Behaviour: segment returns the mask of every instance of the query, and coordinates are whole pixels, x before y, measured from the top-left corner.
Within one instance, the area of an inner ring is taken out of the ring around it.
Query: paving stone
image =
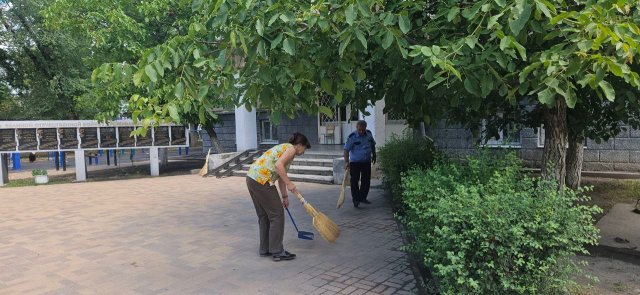
[[[0,242],[0,294],[239,294],[336,294],[360,294],[404,290],[415,293],[415,282],[409,269],[406,254],[399,250],[403,243],[391,210],[391,204],[380,190],[372,189],[368,198],[374,203],[361,210],[346,206],[335,211],[335,200],[339,194],[339,186],[303,183],[296,183],[309,203],[340,225],[342,233],[336,244],[328,244],[317,235],[314,241],[300,241],[288,220],[285,227],[285,247],[299,256],[295,260],[278,262],[258,256],[258,229],[254,208],[242,177],[217,179],[187,175],[178,176],[12,188],[0,188],[0,209],[2,238]],[[301,230],[313,231],[312,221],[299,202],[294,200],[289,207]],[[294,279],[282,281],[283,276]]]

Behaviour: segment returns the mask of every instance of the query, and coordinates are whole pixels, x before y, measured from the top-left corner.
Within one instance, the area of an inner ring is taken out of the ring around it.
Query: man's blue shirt
[[[356,131],[350,134],[344,146],[344,150],[349,152],[349,158],[350,162],[371,162],[371,156],[376,143],[370,130],[366,130],[365,134],[361,135]]]

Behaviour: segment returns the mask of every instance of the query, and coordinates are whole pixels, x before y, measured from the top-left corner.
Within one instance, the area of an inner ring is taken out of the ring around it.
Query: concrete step
[[[341,154],[336,154],[318,153],[314,153],[306,152],[305,154],[301,156],[297,156],[296,159],[331,159],[343,157],[343,155]]]
[[[296,174],[290,173],[288,175],[291,180],[294,181],[305,182],[325,184],[333,184],[333,177],[331,174],[330,176],[318,175]],[[236,176],[245,177],[247,172],[245,171],[234,171],[233,176]]]
[[[327,159],[305,158],[300,158],[296,157],[293,161],[292,165],[301,166],[316,166],[329,167],[333,167],[333,159]]]
[[[291,165],[289,171],[289,173],[295,174],[316,175],[323,175],[327,176],[329,175],[333,175],[333,171],[332,167],[316,166],[305,166]],[[245,164],[241,170],[246,171],[250,168],[250,164]]]

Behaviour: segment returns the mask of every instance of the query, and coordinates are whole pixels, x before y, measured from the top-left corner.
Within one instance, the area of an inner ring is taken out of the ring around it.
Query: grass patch
[[[587,193],[591,198],[590,204],[595,205],[603,209],[603,213],[593,216],[598,220],[602,217],[617,203],[622,203],[635,204],[640,197],[640,180],[627,180],[613,179],[591,178],[584,178],[582,184],[584,186],[593,186],[593,191]]]
[[[34,186],[51,185],[56,184],[71,183],[73,180],[73,178],[65,177],[57,177],[55,178],[49,177],[49,182],[46,184],[36,184],[33,178],[29,178],[21,179],[10,180],[8,184],[2,187],[5,188],[12,188],[19,187]]]

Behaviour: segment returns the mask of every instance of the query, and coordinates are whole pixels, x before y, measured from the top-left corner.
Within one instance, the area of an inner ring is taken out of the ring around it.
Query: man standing
[[[357,209],[360,203],[371,204],[367,199],[370,186],[371,172],[371,165],[376,163],[376,158],[375,141],[371,132],[366,129],[367,125],[365,121],[361,120],[357,122],[357,130],[350,134],[344,146],[344,150],[345,170],[350,168],[351,190],[354,205]]]

